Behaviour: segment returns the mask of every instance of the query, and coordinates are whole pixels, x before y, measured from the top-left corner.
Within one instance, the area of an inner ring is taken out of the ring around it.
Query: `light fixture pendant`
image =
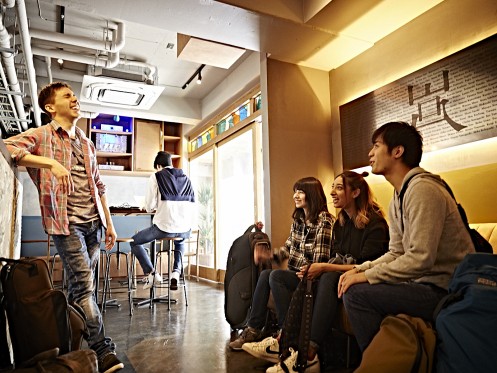
[[[198,73],[197,84],[199,84],[199,86],[202,82],[202,78],[200,69]]]

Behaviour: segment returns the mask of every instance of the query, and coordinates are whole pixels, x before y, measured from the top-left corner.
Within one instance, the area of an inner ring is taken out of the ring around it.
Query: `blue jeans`
[[[320,346],[331,331],[333,321],[336,316],[339,302],[341,302],[338,297],[338,282],[341,272],[324,272],[319,278],[314,302],[311,331],[311,341]]]
[[[266,269],[261,272],[257,281],[256,287],[253,296],[251,310],[249,319],[247,325],[253,328],[261,330],[266,323],[267,307],[270,293],[269,278],[272,269]]]
[[[297,276],[295,271],[289,270],[274,270],[269,269],[262,271],[257,282],[255,292],[254,292],[250,317],[247,324],[251,327],[257,329],[262,329],[266,322],[267,308],[270,292],[272,292],[276,309],[278,326],[281,329],[283,325],[293,292],[296,288],[300,280]]]
[[[278,269],[272,271],[269,278],[269,283],[273,296],[276,309],[278,325],[280,329],[282,328],[290,303],[293,293],[301,280],[296,274],[298,272],[291,270],[284,270]]]
[[[153,265],[149,255],[143,246],[143,244],[151,242],[157,239],[169,237],[181,237],[183,240],[174,241],[175,248],[174,253],[173,272],[177,272],[181,273],[182,269],[181,262],[182,264],[182,258],[184,251],[184,239],[189,238],[191,231],[180,233],[172,233],[164,232],[158,228],[154,223],[152,226],[137,233],[133,236],[133,242],[130,243],[132,253],[136,256],[145,274],[147,274],[153,271]]]
[[[389,315],[396,315],[402,313],[421,318],[428,321],[433,321],[433,313],[435,308],[443,296],[447,295],[447,291],[433,285],[410,282],[408,283],[389,284],[383,283],[372,285],[368,283],[355,284],[349,288],[343,297],[345,308],[359,346],[362,352],[364,351],[378,331],[383,318]]]
[[[105,337],[105,332],[101,314],[94,296],[94,271],[98,263],[101,239],[102,233],[100,220],[95,220],[91,222],[80,224],[69,224],[70,235],[52,235],[53,241],[62,261],[68,280],[68,301],[77,303],[83,310],[87,318],[86,322],[89,334],[88,343],[89,347],[94,350],[99,358],[115,350],[115,344],[111,342],[111,338]]]

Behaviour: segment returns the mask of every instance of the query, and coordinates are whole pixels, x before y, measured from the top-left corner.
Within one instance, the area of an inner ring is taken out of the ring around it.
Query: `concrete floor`
[[[193,280],[187,282],[188,307],[186,304],[182,288],[172,293],[179,303],[171,305],[171,310],[167,311],[167,304],[155,304],[151,310],[147,305],[134,309],[134,315],[130,317],[126,291],[114,290],[111,297],[117,298],[121,305],[119,308],[109,307],[103,316],[107,335],[117,344],[117,355],[125,365],[122,373],[166,373],[217,372],[238,373],[263,372],[272,364],[253,357],[245,352],[233,352],[228,347],[231,331],[224,317],[224,294],[223,285],[203,281],[197,282]],[[140,284],[136,296],[146,296],[149,291],[143,291]],[[344,368],[326,371],[342,372],[351,372]]]

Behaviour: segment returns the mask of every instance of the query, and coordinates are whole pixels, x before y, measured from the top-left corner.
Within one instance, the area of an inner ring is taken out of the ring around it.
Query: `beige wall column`
[[[293,209],[293,185],[297,179],[313,175],[322,182],[327,196],[330,192],[333,174],[332,165],[330,109],[328,72],[303,67],[274,60],[266,59],[266,82],[260,86],[267,98],[267,135],[265,147],[268,159],[264,163],[270,167],[264,171],[269,177],[270,198],[266,200],[266,210],[270,212],[270,231],[272,243],[276,246],[282,246],[288,237]]]

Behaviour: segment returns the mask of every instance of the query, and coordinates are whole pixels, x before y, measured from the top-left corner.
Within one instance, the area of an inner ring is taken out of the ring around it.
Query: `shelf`
[[[94,133],[101,133],[111,135],[127,135],[131,136],[132,134],[132,132],[116,131],[108,131],[104,130],[92,129],[91,132]]]
[[[132,155],[132,153],[127,153],[109,152],[101,152],[97,151],[97,157],[115,158],[118,157],[131,157]]]
[[[164,139],[164,141],[167,142],[173,142],[181,140],[181,137],[177,136],[166,136],[165,134]]]

